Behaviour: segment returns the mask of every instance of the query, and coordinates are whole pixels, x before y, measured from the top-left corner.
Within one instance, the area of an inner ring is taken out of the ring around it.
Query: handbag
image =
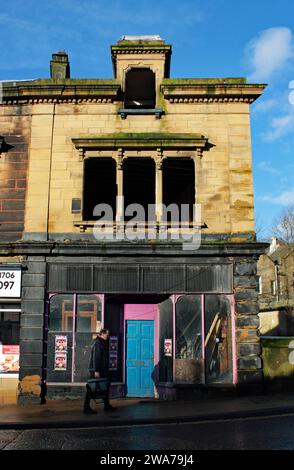
[[[92,378],[94,379],[89,379],[87,382],[86,387],[92,399],[103,398],[107,396],[108,384],[108,379],[104,378]]]

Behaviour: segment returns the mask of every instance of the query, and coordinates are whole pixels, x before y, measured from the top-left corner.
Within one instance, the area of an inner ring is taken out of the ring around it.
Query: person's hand
[[[99,372],[95,372],[94,374],[95,378],[100,378],[100,373]]]

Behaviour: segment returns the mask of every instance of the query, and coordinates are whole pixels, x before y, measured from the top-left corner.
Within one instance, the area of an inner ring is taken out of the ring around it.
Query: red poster
[[[0,373],[18,373],[19,371],[19,346],[17,345],[2,345],[4,346],[0,346]]]
[[[57,336],[55,336],[55,351],[63,351],[67,352],[67,336],[61,335]]]
[[[57,370],[66,370],[67,364],[67,354],[64,352],[55,352],[55,365],[54,369]]]
[[[165,339],[164,342],[164,355],[167,357],[171,357],[172,355],[172,339]]]

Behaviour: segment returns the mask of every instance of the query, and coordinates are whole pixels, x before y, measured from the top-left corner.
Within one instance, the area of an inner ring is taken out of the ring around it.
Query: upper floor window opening
[[[155,108],[156,104],[155,79],[155,75],[153,71],[148,68],[132,68],[126,73],[125,84],[125,108],[132,109],[151,109]]]

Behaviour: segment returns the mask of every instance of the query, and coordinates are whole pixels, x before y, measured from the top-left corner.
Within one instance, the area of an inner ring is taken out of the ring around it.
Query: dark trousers
[[[109,399],[110,385],[110,381],[107,377],[108,380],[107,385],[107,390],[106,395],[107,396],[103,397],[104,407],[107,406],[109,406]],[[86,393],[84,401],[84,408],[89,408],[90,406],[91,395],[90,394],[88,390],[89,389],[86,389]],[[94,373],[90,373],[90,379],[95,378],[94,375]]]

